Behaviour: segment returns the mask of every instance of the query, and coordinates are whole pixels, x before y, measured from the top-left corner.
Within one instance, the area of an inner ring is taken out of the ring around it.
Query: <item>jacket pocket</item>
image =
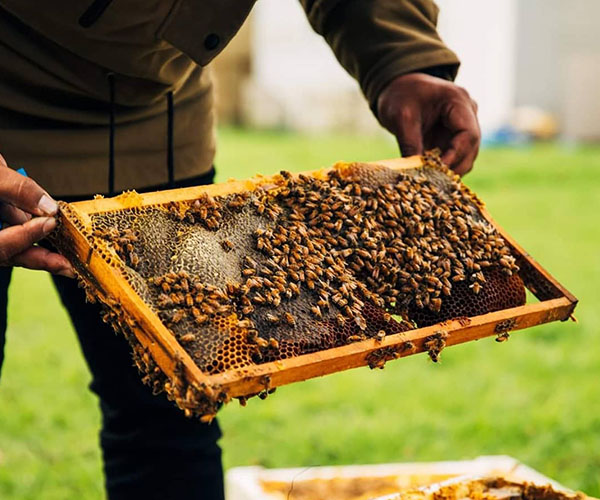
[[[250,12],[256,0],[178,0],[157,35],[161,38],[180,50],[202,66],[207,65],[215,56],[221,52],[237,32]]]

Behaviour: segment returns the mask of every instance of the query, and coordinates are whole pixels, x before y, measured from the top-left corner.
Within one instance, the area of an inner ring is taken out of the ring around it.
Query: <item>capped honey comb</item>
[[[285,171],[248,189],[211,196],[205,192],[192,199],[141,205],[136,193],[125,194],[124,208],[93,211],[81,219],[72,206],[62,205],[63,214],[80,230],[90,248],[87,260],[95,253],[118,272],[204,375],[215,376],[368,340],[380,343],[390,336],[460,317],[472,317],[525,304],[525,289],[512,248],[483,215],[479,199],[431,153],[418,168],[391,169],[383,165],[345,164],[316,175],[293,175]],[[166,378],[134,333],[124,332],[133,345],[136,363],[146,374],[144,379],[158,391],[164,388],[187,412],[212,415],[219,404],[228,400],[230,395],[183,382],[183,361],[175,358],[172,376]],[[118,303],[103,293],[81,258],[72,259],[92,298],[98,296],[108,309],[105,319],[118,329],[136,331],[136,320]],[[372,352],[366,363],[377,368],[406,350],[417,350],[411,341],[401,347]],[[56,244],[68,256],[73,254],[68,243],[55,237]],[[270,376],[264,376],[264,395],[270,390]]]

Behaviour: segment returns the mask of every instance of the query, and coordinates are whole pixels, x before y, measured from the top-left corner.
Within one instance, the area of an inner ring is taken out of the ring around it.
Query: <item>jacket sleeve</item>
[[[417,71],[443,67],[446,75],[453,80],[460,64],[457,56],[444,45],[436,30],[438,8],[432,0],[300,0],[313,29],[324,37],[342,65],[359,83],[371,107],[375,112],[378,95],[395,76]]]

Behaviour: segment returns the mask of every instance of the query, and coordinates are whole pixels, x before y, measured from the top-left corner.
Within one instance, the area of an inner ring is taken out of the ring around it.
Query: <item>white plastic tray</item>
[[[316,479],[355,478],[367,477],[371,478],[397,476],[399,489],[413,477],[430,475],[434,476],[445,475],[456,477],[465,476],[488,476],[499,475],[515,481],[526,481],[541,485],[551,484],[556,490],[569,491],[561,485],[509,456],[482,456],[473,460],[369,465],[332,466],[276,469],[268,469],[258,466],[231,468],[226,475],[226,500],[285,500],[285,496],[279,493],[265,492],[260,483],[266,481],[282,482],[303,481]],[[380,498],[393,498],[393,496]]]

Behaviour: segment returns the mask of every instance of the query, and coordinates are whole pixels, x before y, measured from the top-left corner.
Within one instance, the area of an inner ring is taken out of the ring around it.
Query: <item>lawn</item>
[[[256,464],[273,467],[473,458],[485,454],[510,454],[570,487],[600,496],[600,348],[598,344],[600,268],[598,218],[600,211],[600,147],[564,149],[553,144],[515,150],[489,149],[482,152],[475,170],[465,181],[482,196],[498,221],[581,300],[576,313],[579,322],[546,325],[512,335],[510,341],[499,345],[490,339],[446,350],[437,366],[421,355],[386,365],[385,371],[360,369],[283,388],[265,401],[251,400],[245,409],[231,403],[219,416],[225,435],[222,442],[226,467]],[[11,286],[7,354],[0,387],[0,499],[29,499],[102,498],[102,479],[97,434],[100,419],[95,399],[86,388],[90,377],[82,360],[74,334],[46,275],[17,269]],[[395,144],[384,139],[335,136],[302,137],[281,133],[265,133],[224,130],[220,132],[219,179],[325,166],[337,160],[377,159],[396,155]]]

